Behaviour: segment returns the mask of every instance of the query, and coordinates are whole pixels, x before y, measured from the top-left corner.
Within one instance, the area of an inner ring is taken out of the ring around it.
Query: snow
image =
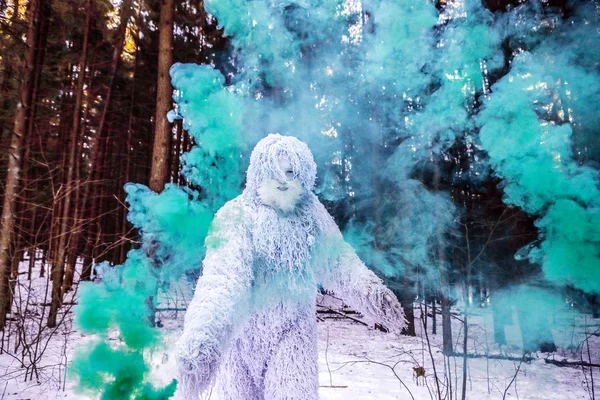
[[[412,338],[408,337],[390,338],[387,334],[343,321],[329,321],[320,324],[320,385],[348,386],[345,388],[330,388],[322,387],[320,392],[322,400],[347,399],[410,399],[408,392],[400,383],[399,378],[407,385],[415,399],[429,399],[435,396],[435,381],[431,361],[424,339],[419,337]],[[516,381],[507,392],[507,398],[539,400],[546,399],[589,399],[580,369],[562,368],[547,364],[541,358],[521,366]],[[467,383],[467,398],[476,400],[499,399],[513,377],[519,362],[503,360],[469,359]],[[459,389],[462,376],[462,357],[453,357],[446,359],[450,364],[454,390]],[[444,357],[441,351],[441,334],[431,338],[434,344],[433,349],[438,376],[444,378]],[[426,374],[425,385],[417,386],[413,370],[416,365],[425,367]],[[391,369],[378,363],[394,366],[399,379],[395,377]],[[325,348],[331,372],[331,382],[328,373]]]
[[[321,400],[390,399],[411,399],[407,386],[415,400],[436,398],[435,378],[426,339],[421,326],[417,326],[417,337],[398,336],[371,329],[363,325],[333,314],[319,314],[318,332],[319,338],[319,392]],[[502,399],[506,389],[506,399],[545,400],[591,399],[589,370],[584,374],[581,367],[560,367],[546,363],[545,358],[559,360],[580,361],[576,347],[588,336],[592,363],[600,363],[600,320],[576,314],[567,308],[564,315],[573,315],[574,327],[572,332],[553,332],[557,342],[565,342],[561,335],[572,335],[575,348],[571,350],[562,348],[553,354],[531,353],[532,361],[520,363],[518,326],[506,327],[508,345],[500,347],[492,343],[491,308],[470,307],[468,352],[515,358],[511,360],[480,358],[468,358],[466,399],[477,400]],[[25,373],[18,359],[22,353],[0,355],[0,399],[14,400],[21,399],[66,399],[81,400],[99,397],[76,393],[74,380],[75,374],[68,366],[76,346],[85,344],[88,338],[72,326],[72,314],[69,310],[62,326],[57,331],[47,331],[42,335],[48,346],[39,365],[38,379],[24,381]],[[164,347],[146,355],[152,359],[152,378],[155,383],[167,383],[174,377],[175,363],[171,350],[180,335],[183,313],[163,312]],[[443,398],[446,392],[446,377],[450,376],[453,390],[452,399],[460,398],[463,357],[445,357],[441,351],[441,317],[438,313],[438,335],[432,335],[430,324],[428,333]],[[44,295],[47,278],[39,278],[39,269],[35,270],[31,285],[21,285],[19,290],[31,290],[34,296]],[[458,315],[453,320],[454,345],[457,351],[462,350],[461,304],[452,311]],[[415,380],[413,367],[424,366],[426,379]],[[178,295],[163,296],[161,307],[174,306],[165,299],[183,299]],[[172,285],[172,289],[182,293],[190,292],[187,285]],[[334,299],[323,304],[332,307],[340,307]],[[416,318],[420,318],[419,303],[415,303]],[[14,337],[10,337],[10,349],[14,349]],[[583,349],[584,361],[588,361],[586,348]],[[519,372],[507,391],[518,367]],[[117,343],[118,335],[109,338]],[[36,318],[30,318],[33,327]],[[220,400],[213,395],[212,400]],[[600,387],[596,384],[596,393]]]

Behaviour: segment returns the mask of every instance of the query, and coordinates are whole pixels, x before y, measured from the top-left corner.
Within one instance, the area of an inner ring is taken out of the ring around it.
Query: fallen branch
[[[590,363],[582,361],[573,361],[561,360],[545,359],[545,363],[555,365],[561,367],[585,367],[600,368],[600,364]],[[470,354],[467,354],[467,358],[483,358],[513,361],[517,362],[522,361],[526,363],[536,360],[536,358],[530,357],[516,357],[500,355],[471,354]],[[464,357],[463,353],[457,353],[455,352],[448,356],[460,357]]]
[[[361,324],[368,327],[368,324],[363,321],[360,320],[344,313],[336,310],[334,310],[328,307],[320,305],[317,305],[317,306],[330,311],[331,313],[336,314],[349,319],[353,321]]]
[[[51,303],[32,303],[33,307],[34,306],[51,307]],[[64,306],[73,306],[79,304],[76,302],[72,301],[70,302],[62,302],[61,305]]]
[[[535,360],[537,358],[522,356],[524,357],[516,357],[501,355],[471,354],[468,353],[466,356],[468,358],[483,358],[503,360],[511,361],[515,361],[517,362],[522,361],[527,363]],[[453,356],[454,357],[464,357],[463,353],[452,352],[454,353],[449,354],[449,357]]]
[[[600,364],[591,363],[580,361],[573,362],[565,360],[560,361],[551,359],[545,359],[546,364],[551,364],[562,367],[587,367],[600,368]]]
[[[359,314],[359,313],[353,310],[344,310],[338,311],[328,308],[323,309],[317,310],[317,313],[320,314],[332,314],[341,312],[347,315],[350,314]],[[327,307],[325,306],[320,306],[319,304],[319,307]]]

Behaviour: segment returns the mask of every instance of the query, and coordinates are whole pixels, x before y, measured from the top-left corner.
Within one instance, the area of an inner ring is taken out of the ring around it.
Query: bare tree
[[[7,111],[9,102],[7,94],[10,90],[12,85],[11,84],[15,71],[13,63],[6,53],[2,55],[3,67],[4,67],[2,83],[0,85],[0,112]],[[14,0],[12,7],[12,14],[10,20],[10,28],[14,29],[19,21],[19,8],[20,4],[19,0]],[[0,137],[3,137],[5,120],[4,118],[0,118]],[[10,37],[10,44],[16,43],[15,36],[13,33]]]
[[[2,217],[0,231],[0,329],[4,329],[6,318],[5,311],[10,298],[8,280],[11,267],[11,256],[10,251],[13,240],[15,221],[15,213],[21,181],[21,175],[27,130],[27,119],[31,104],[35,72],[36,68],[42,68],[35,63],[39,37],[38,32],[41,24],[42,10],[49,5],[48,0],[31,0],[29,11],[29,20],[24,58],[23,77],[19,90],[17,107],[14,119],[14,125],[9,152]]]
[[[84,92],[85,72],[87,66],[88,46],[92,4],[91,0],[86,0],[86,12],[84,34],[82,49],[78,65],[78,71],[77,82],[75,90],[75,103],[73,111],[73,118],[70,132],[67,138],[67,146],[68,152],[63,169],[66,170],[64,203],[63,203],[58,245],[54,264],[57,266],[65,265],[65,259],[67,252],[68,240],[70,240],[69,223],[72,209],[71,206],[74,195],[74,177],[78,140],[79,127],[81,119],[81,112]],[[64,283],[62,289],[62,296],[64,296],[65,291],[69,290],[73,282],[74,265],[69,264],[66,269]]]
[[[77,238],[81,233],[82,228],[80,220],[83,216],[85,206],[90,198],[91,189],[101,170],[100,164],[104,158],[105,144],[108,138],[107,120],[112,98],[116,77],[120,64],[127,26],[132,14],[132,0],[124,0],[121,4],[121,17],[113,49],[110,72],[110,79],[104,102],[104,106],[96,134],[93,139],[91,146],[90,164],[91,168],[89,176],[91,178],[85,187],[79,210],[75,219],[73,236]],[[62,290],[64,274],[64,263],[53,270],[52,304],[50,310],[48,320],[48,327],[56,326],[57,313],[62,301]],[[93,246],[93,241],[97,235],[93,222],[88,232],[88,239],[86,247],[86,263],[83,268],[90,270],[92,261],[90,256]],[[99,196],[92,196],[89,219],[94,222],[97,212]]]

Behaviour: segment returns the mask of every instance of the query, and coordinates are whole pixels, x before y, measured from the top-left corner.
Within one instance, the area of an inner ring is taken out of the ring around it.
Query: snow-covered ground
[[[426,399],[437,398],[435,375],[426,341],[420,337],[405,337],[393,338],[381,332],[364,328],[346,321],[327,321],[320,324],[320,369],[321,399],[411,399]],[[557,367],[546,363],[541,356],[537,359],[521,365],[517,376],[508,390],[506,389],[515,376],[515,372],[519,365],[518,361],[479,358],[468,360],[466,397],[473,400],[502,399],[505,389],[507,399],[529,399],[533,400],[554,399],[589,399],[581,369]],[[460,398],[462,374],[462,357],[445,358],[440,350],[441,336],[430,337],[442,397],[446,396],[446,387],[449,377],[452,382],[453,398]],[[425,367],[426,379],[420,381],[418,387],[414,375],[413,367]],[[331,388],[326,386],[342,386],[342,388]],[[513,356],[519,357],[517,351]]]
[[[417,327],[417,337],[396,336],[370,329],[356,322],[329,314],[319,314],[319,338],[320,398],[324,400],[349,399],[437,399],[438,391],[444,399],[460,399],[462,384],[462,357],[445,357],[441,351],[441,319],[438,314],[438,335],[432,335],[429,327],[429,346],[421,326]],[[518,327],[507,327],[506,332],[509,343],[501,348],[492,342],[491,310],[484,308],[472,308],[470,312],[468,345],[470,354],[489,355],[506,358],[468,358],[466,399],[475,400],[500,399],[547,400],[592,399],[590,370],[579,367],[561,367],[546,363],[545,359],[580,361],[581,352],[563,349],[551,354],[531,354],[532,361],[520,363]],[[38,375],[25,381],[25,368],[21,367],[23,344],[17,351],[0,355],[0,400],[35,399],[86,399],[99,397],[76,393],[69,362],[77,345],[85,345],[87,338],[71,325],[72,314],[68,311],[64,323],[55,331],[42,329],[39,351],[47,345],[38,364]],[[179,312],[176,320],[173,313],[163,313],[164,348],[155,350],[151,357],[153,382],[167,383],[174,378],[174,361],[169,352],[179,335],[183,313]],[[589,334],[599,329],[600,321],[573,314],[574,328],[571,332],[553,332],[558,343],[565,342],[560,336],[570,335],[569,340],[577,345],[589,336],[591,362],[600,364],[600,336]],[[21,287],[23,298],[27,291],[35,292],[35,297],[30,302],[43,305],[46,286],[46,278],[35,278],[29,288],[27,284]],[[458,318],[453,318],[453,331],[456,351],[462,351],[462,325],[459,312]],[[32,316],[29,330],[35,330],[41,307],[30,307],[27,312]],[[14,337],[4,337],[5,346],[14,350],[16,342]],[[425,377],[416,381],[414,368],[424,367]],[[595,369],[596,392],[600,392],[600,368]],[[169,298],[181,299],[184,295],[180,292]],[[584,361],[589,361],[585,347]],[[173,306],[165,300],[164,307]],[[416,309],[419,318],[419,304]]]
[[[346,319],[327,319],[319,323],[319,338],[320,398],[324,400],[351,399],[427,399],[436,398],[435,377],[426,341],[419,337],[394,337],[388,334],[368,328]],[[475,400],[502,399],[505,391],[507,399],[551,400],[590,399],[581,368],[559,367],[546,363],[540,354],[538,359],[521,365],[519,371],[510,388],[505,390],[515,376],[515,372],[519,365],[518,361],[487,359],[468,359],[467,398]],[[72,381],[64,384],[64,366],[59,366],[55,357],[60,354],[64,338],[58,337],[52,346],[53,350],[46,365],[56,364],[55,368],[46,369],[40,382],[23,382],[23,373],[17,374],[18,368],[13,359],[5,355],[0,357],[0,366],[4,383],[0,387],[1,399],[87,399],[91,397],[75,394]],[[456,387],[459,395],[462,376],[462,357],[444,358],[439,348],[440,336],[430,337],[433,346],[432,351],[443,397],[446,392],[447,377],[451,377],[454,392],[452,398],[457,398]],[[174,365],[167,348],[152,355],[153,375],[156,380],[166,383],[173,378]],[[67,344],[69,353],[82,338],[77,332],[73,332]],[[419,378],[419,386],[414,377],[413,367],[424,366],[426,375],[425,379]],[[179,333],[171,331],[166,342],[173,343]],[[67,379],[70,372],[67,368]]]

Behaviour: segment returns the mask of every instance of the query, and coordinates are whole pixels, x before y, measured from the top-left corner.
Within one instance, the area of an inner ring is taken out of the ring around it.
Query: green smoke
[[[159,345],[159,332],[148,324],[149,310],[145,300],[152,294],[152,288],[157,282],[156,277],[152,276],[145,260],[140,257],[141,253],[133,251],[129,253],[129,258],[125,264],[105,271],[103,282],[99,284],[89,283],[81,283],[79,305],[76,310],[76,324],[85,334],[94,334],[95,338],[79,347],[71,367],[78,376],[80,391],[101,393],[101,398],[106,400],[127,399],[167,399],[175,392],[176,380],[164,388],[154,388],[146,381],[149,368],[144,357],[144,349]],[[119,340],[114,344],[109,344],[108,336],[116,331],[119,335]]]
[[[434,249],[445,246],[443,237],[462,211],[446,192],[431,190],[412,174],[420,164],[442,156],[459,140],[485,151],[488,158],[473,161],[470,169],[484,175],[490,166],[501,181],[506,201],[536,217],[541,239],[518,254],[540,264],[549,280],[591,291],[600,291],[600,211],[597,166],[600,156],[597,139],[600,114],[596,111],[600,92],[598,30],[598,15],[593,4],[572,4],[573,15],[564,21],[558,13],[542,13],[540,2],[530,1],[503,14],[491,15],[479,1],[451,2],[440,16],[432,1],[363,1],[357,9],[341,1],[302,0],[293,2],[206,0],[206,6],[231,38],[236,73],[226,78],[214,67],[177,63],[171,71],[177,106],[170,119],[182,118],[196,145],[182,157],[182,175],[202,191],[169,186],[159,195],[142,185],[127,184],[130,222],[139,230],[143,246],[131,252],[124,266],[104,268],[101,284],[83,284],[76,318],[81,330],[98,338],[79,352],[74,363],[83,390],[99,391],[107,398],[167,398],[176,384],[155,390],[148,381],[147,350],[161,345],[159,332],[148,325],[149,298],[168,286],[169,281],[201,267],[204,239],[214,212],[241,191],[249,151],[260,138],[271,132],[296,135],[311,147],[319,167],[318,193],[325,199],[348,206],[347,236],[368,264],[387,276],[398,277],[415,264],[434,283],[441,266]],[[502,47],[508,43],[521,54],[505,55]],[[108,337],[116,331],[120,340],[108,346]],[[490,89],[489,75],[502,76]]]
[[[94,335],[94,339],[79,348],[72,366],[78,377],[80,390],[101,393],[101,399],[166,399],[172,396],[176,387],[175,380],[165,387],[155,388],[149,381],[150,366],[147,357],[152,350],[163,346],[160,331],[150,324],[151,307],[156,305],[156,295],[169,288],[169,283],[192,271],[198,272],[204,252],[204,241],[215,211],[227,201],[239,194],[242,182],[239,136],[240,132],[240,106],[234,93],[225,89],[223,76],[211,68],[194,65],[180,66],[173,68],[172,76],[178,108],[170,117],[185,117],[184,126],[196,140],[196,145],[182,157],[182,174],[191,182],[202,187],[202,192],[169,184],[160,195],[139,184],[127,184],[125,188],[129,205],[128,219],[139,231],[142,243],[141,248],[130,251],[126,262],[120,266],[98,266],[102,279],[102,283],[81,283],[80,304],[76,309],[76,324],[84,333]],[[109,335],[118,337],[118,341],[109,341]]]
[[[584,43],[599,35],[596,24],[589,23],[589,16],[598,23],[591,4],[580,8],[572,18],[561,22],[551,34],[529,51],[521,53],[513,59],[510,72],[492,87],[492,94],[485,100],[483,109],[478,118],[481,142],[497,175],[502,178],[506,203],[517,206],[540,218],[535,222],[541,233],[539,241],[521,250],[517,256],[541,264],[546,277],[557,284],[570,284],[585,291],[600,292],[600,196],[598,171],[582,153],[582,147],[593,147],[593,139],[598,133],[598,114],[590,108],[590,104],[597,104],[600,78],[597,67],[600,58],[597,52],[579,58],[580,46],[565,46],[565,43]]]

